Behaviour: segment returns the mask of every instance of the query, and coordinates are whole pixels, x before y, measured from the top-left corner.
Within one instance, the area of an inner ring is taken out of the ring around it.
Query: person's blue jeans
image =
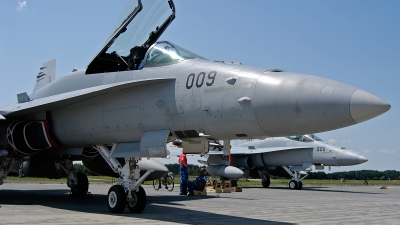
[[[180,166],[180,191],[185,192],[186,192],[186,185],[182,183],[184,182],[182,181],[187,181],[188,179],[188,174],[187,167],[184,166]]]
[[[182,192],[184,192],[188,191],[189,193],[193,193],[195,183],[191,181],[187,180],[183,180],[185,181],[182,181]]]
[[[194,182],[189,180],[186,180],[182,181],[182,189],[184,193],[187,189],[188,192],[193,194],[193,190],[200,190],[198,185]]]
[[[187,186],[188,192],[193,194],[194,186],[195,183],[190,181],[187,181]]]

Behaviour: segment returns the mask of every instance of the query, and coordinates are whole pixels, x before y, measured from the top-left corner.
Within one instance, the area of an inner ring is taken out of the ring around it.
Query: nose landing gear
[[[143,212],[146,206],[147,200],[146,194],[144,189],[139,185],[155,170],[149,170],[142,176],[140,176],[140,171],[139,167],[137,163],[140,158],[125,158],[125,164],[123,168],[116,158],[112,156],[117,144],[113,144],[111,151],[104,145],[97,145],[96,148],[100,153],[105,160],[116,173],[119,173],[120,176],[118,180],[118,184],[113,186],[109,190],[107,199],[109,211],[113,213],[122,213],[125,209],[126,206],[130,212],[135,213],[139,213]]]
[[[302,185],[302,180],[309,175],[307,174],[303,176],[302,175],[300,172],[301,171],[290,171],[291,167],[283,166],[282,167],[291,177],[292,175],[292,180],[290,181],[288,186],[289,186],[290,189],[298,189],[298,190],[302,189],[303,183]]]

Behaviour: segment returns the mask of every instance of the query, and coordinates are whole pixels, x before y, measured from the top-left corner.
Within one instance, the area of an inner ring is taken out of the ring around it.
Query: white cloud
[[[328,143],[333,143],[338,142],[334,139],[330,139],[329,138]]]
[[[385,154],[394,154],[397,152],[393,150],[380,150],[377,152]]]
[[[16,9],[17,12],[20,12],[24,10],[25,9],[27,5],[27,1],[22,1],[24,2],[18,2],[18,7]]]

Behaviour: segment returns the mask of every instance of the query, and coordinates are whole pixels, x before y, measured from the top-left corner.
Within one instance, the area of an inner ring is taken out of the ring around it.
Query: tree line
[[[361,170],[357,171],[339,172],[330,173],[326,173],[322,171],[316,172],[310,172],[306,179],[333,180],[339,180],[343,178],[349,180],[395,180],[400,179],[400,171],[392,170],[381,171],[373,170]],[[74,168],[76,172],[84,173],[90,176],[98,176],[100,175],[91,171],[81,164],[74,164]],[[189,176],[198,176],[199,169],[205,167],[203,166],[193,165],[189,164],[188,167],[188,172]],[[179,164],[175,163],[176,164],[167,164],[165,165],[168,169],[171,172],[176,176],[180,175],[179,168]],[[272,179],[280,177],[271,176]]]
[[[201,166],[188,164],[188,175],[191,176],[198,176],[199,174],[200,168],[202,168],[206,166]],[[165,165],[168,169],[171,172],[176,176],[180,174],[179,169],[180,165],[176,163],[177,164],[167,164]]]
[[[76,163],[77,164],[73,164],[74,169],[76,173],[83,173],[89,176],[101,176],[101,175],[94,172],[88,169],[82,164]]]
[[[390,170],[383,171],[371,170],[359,170],[359,171],[337,172],[332,173],[318,172],[308,172],[309,176],[305,179],[327,179],[338,180],[342,178],[349,180],[396,180],[400,179],[400,171]]]

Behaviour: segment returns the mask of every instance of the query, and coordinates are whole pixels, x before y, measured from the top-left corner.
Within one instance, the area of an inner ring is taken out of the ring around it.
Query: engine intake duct
[[[241,169],[254,169],[255,167],[251,156],[242,156],[238,157],[234,155],[232,157],[232,161],[231,165],[233,165]]]
[[[6,135],[8,143],[12,146],[16,154],[23,156],[31,156],[37,153],[37,151],[44,150],[50,148],[58,148],[58,146],[54,140],[50,137],[49,132],[49,128],[48,121],[17,121],[12,123],[11,123],[7,129],[7,133]]]

